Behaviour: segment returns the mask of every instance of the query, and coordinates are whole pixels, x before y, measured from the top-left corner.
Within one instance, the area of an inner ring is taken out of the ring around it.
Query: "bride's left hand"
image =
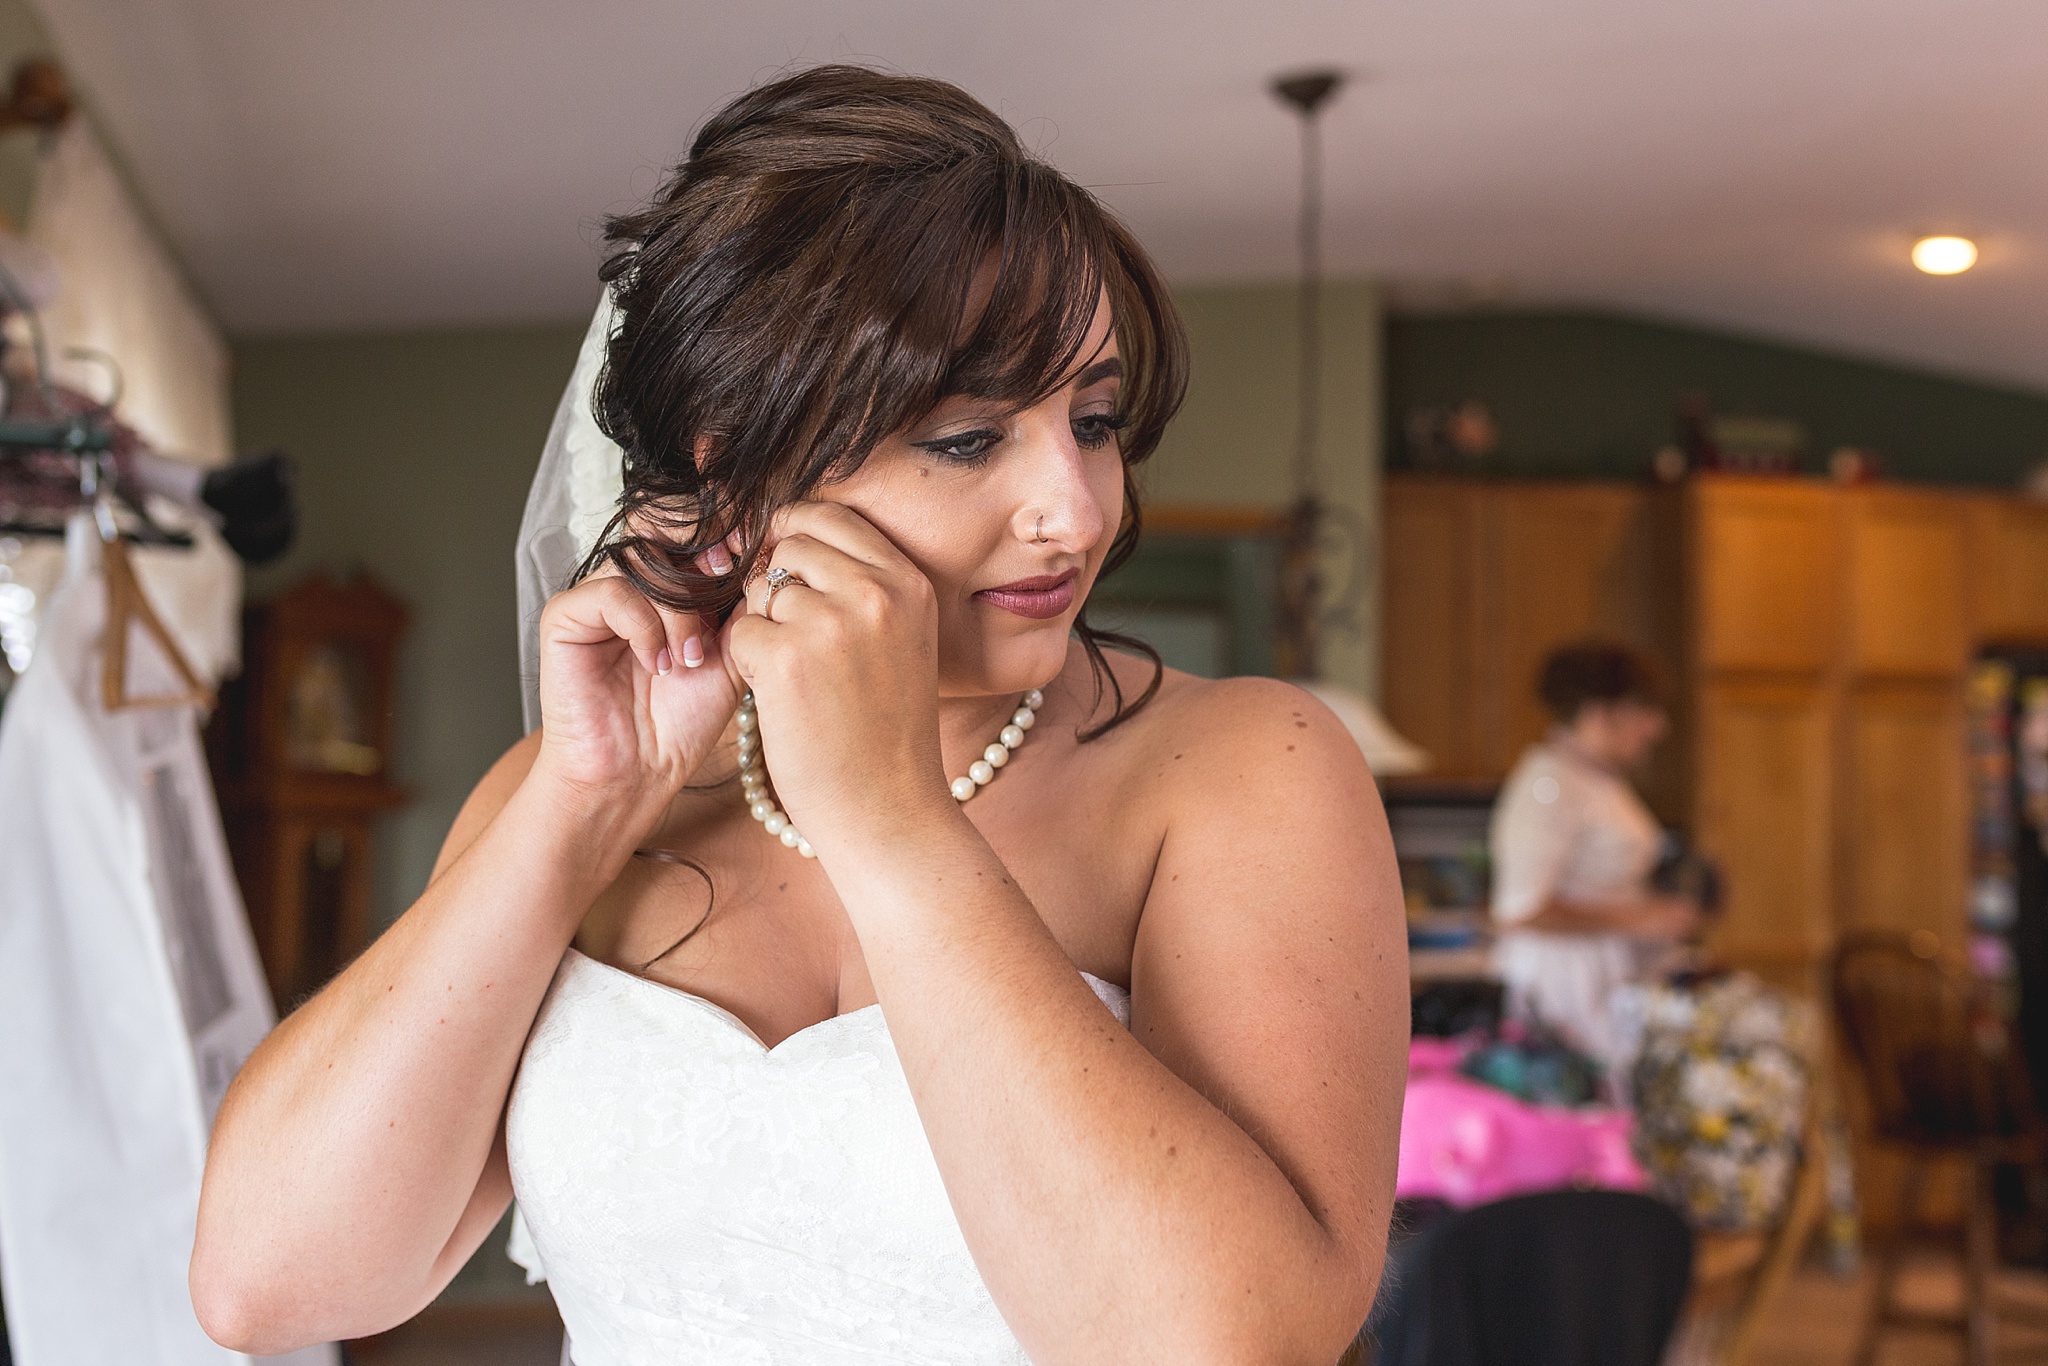
[[[815,501],[794,504],[777,512],[768,534],[765,567],[786,570],[796,577],[770,596],[766,571],[758,573],[746,589],[746,609],[726,625],[724,658],[755,697],[764,757],[778,800],[795,825],[821,850],[879,819],[899,819],[947,792],[937,722],[937,609],[934,589],[918,567],[864,517],[845,505]]]

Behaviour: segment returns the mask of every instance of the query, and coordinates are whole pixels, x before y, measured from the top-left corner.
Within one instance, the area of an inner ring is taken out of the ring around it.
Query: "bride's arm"
[[[955,1209],[986,1281],[1032,1359],[1039,1363],[1264,1362],[1330,1366],[1363,1321],[1379,1276],[1391,1204],[1408,1026],[1405,944],[1393,855],[1373,784],[1354,742],[1320,704],[1283,684],[1245,679],[1211,688],[1197,715],[1178,716],[1158,790],[1167,832],[1137,936],[1131,1033],[1102,1009],[987,845],[957,812],[940,812],[833,864]]]
[[[258,1355],[387,1329],[425,1307],[487,1234],[510,1198],[501,1117],[523,1044],[560,959],[587,909],[614,879],[732,708],[723,669],[651,671],[669,626],[619,579],[592,581],[553,600],[543,621],[543,682],[549,729],[514,748],[479,786],[453,827],[436,874],[422,898],[319,995],[286,1018],[244,1065],[223,1103],[210,1144],[191,1271],[193,1302],[206,1331],[223,1344]]]
[[[781,513],[774,561],[799,575],[763,618],[761,586],[727,632],[731,657],[758,697],[763,749],[784,804],[813,846],[849,914],[957,1216],[991,1291],[1034,1363],[1195,1362],[1330,1364],[1362,1322],[1378,1279],[1392,1195],[1409,1013],[1402,914],[1394,860],[1375,787],[1355,744],[1322,705],[1284,684],[1248,679],[1194,689],[1194,698],[1142,719],[1147,735],[1178,737],[1158,753],[1141,755],[1140,799],[1157,803],[1161,845],[1134,952],[1134,1033],[1107,1014],[945,785],[934,720],[935,598],[928,582],[868,523],[846,508],[811,503]]]

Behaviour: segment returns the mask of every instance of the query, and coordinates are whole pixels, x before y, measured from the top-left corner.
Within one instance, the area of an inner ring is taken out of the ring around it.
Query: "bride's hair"
[[[1161,278],[1129,230],[1090,193],[1026,152],[1009,124],[953,84],[835,64],[806,70],[743,94],[711,118],[647,206],[606,220],[609,255],[601,271],[619,315],[593,399],[598,424],[624,451],[624,496],[583,572],[609,559],[642,593],[671,608],[723,618],[740,599],[770,513],[855,469],[881,440],[958,393],[1024,407],[1041,400],[1073,373],[1104,289],[1111,304],[1125,375],[1119,413],[1126,510],[1101,572],[1115,571],[1134,551],[1141,525],[1132,469],[1154,451],[1184,392],[1188,366],[1184,329]],[[1103,732],[1143,705],[1158,687],[1158,655],[1137,641],[1087,626],[1076,627],[1112,709],[1084,738]],[[1128,702],[1101,654],[1104,643],[1140,649],[1155,665],[1150,685]],[[735,575],[696,573],[692,557],[736,530],[746,545]],[[993,263],[993,287],[979,313],[967,313],[977,274]]]

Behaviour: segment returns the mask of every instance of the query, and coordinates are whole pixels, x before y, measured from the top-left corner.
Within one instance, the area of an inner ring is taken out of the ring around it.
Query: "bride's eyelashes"
[[[923,450],[950,464],[970,468],[986,464],[1002,437],[1001,431],[984,428],[926,441],[911,443],[918,449]]]
[[[1077,442],[1085,449],[1094,450],[1102,448],[1127,424],[1127,418],[1119,413],[1096,413],[1082,416],[1074,421],[1073,427]]]
[[[927,452],[947,463],[965,468],[974,468],[987,464],[1004,434],[993,428],[983,428],[931,440],[912,443],[916,448]],[[1091,413],[1075,418],[1072,427],[1077,442],[1083,449],[1096,450],[1105,446],[1126,423],[1124,415],[1113,413]]]

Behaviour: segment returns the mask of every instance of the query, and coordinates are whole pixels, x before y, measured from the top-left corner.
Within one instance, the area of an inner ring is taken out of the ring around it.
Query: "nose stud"
[[[1043,518],[1042,514],[1038,518],[1035,528],[1034,543],[1043,544],[1048,540],[1042,535]]]

